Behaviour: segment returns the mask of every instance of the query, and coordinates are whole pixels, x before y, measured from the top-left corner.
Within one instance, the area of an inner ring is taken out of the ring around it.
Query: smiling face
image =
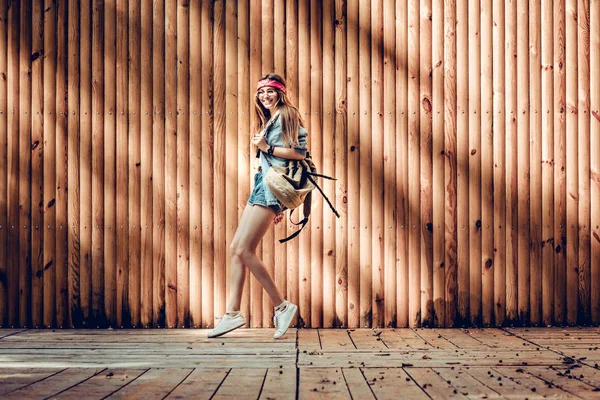
[[[273,88],[268,86],[262,88],[257,91],[257,97],[263,107],[270,111],[271,111],[278,105],[279,101],[279,95],[277,91]]]

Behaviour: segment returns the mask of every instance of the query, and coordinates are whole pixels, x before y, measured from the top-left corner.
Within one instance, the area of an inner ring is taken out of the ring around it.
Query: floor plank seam
[[[90,376],[78,382],[77,382],[70,386],[64,389],[45,398],[44,400],[47,400],[54,397],[66,392],[71,389],[79,385],[104,372],[108,370],[108,368],[104,368],[99,371],[98,371]]]
[[[483,386],[494,392],[501,398],[505,398],[503,395],[481,380],[479,379],[475,376],[468,370],[464,371],[475,380],[481,384]]]
[[[377,400],[377,397],[374,391],[372,386],[369,382],[364,372],[364,368],[359,368],[359,372],[360,371],[362,376],[370,390],[373,395],[373,397]]]
[[[390,348],[387,343],[386,344],[382,337],[380,336],[382,335],[377,335],[377,339],[376,340],[381,342],[386,348],[386,349],[390,350]],[[382,332],[381,330],[380,334]]]
[[[432,399],[431,395],[422,387],[410,373],[406,368],[402,368],[402,369],[406,374],[414,383],[429,399]]]
[[[5,336],[0,337],[0,341],[1,341],[6,338],[13,336],[18,335],[20,334],[31,330],[31,328],[26,328],[28,329],[22,329],[16,332],[10,333],[12,334],[3,335]]]
[[[530,389],[526,383],[522,383],[520,380],[518,381],[514,378],[507,375],[501,371],[496,367],[497,368],[492,368],[492,369],[495,373],[503,376],[507,379],[532,391],[533,392],[537,392],[537,388],[534,387]],[[529,372],[524,369],[520,368],[520,369],[515,370],[515,372],[520,373],[525,373],[530,376],[536,379],[538,380],[536,381],[541,381],[544,386],[547,386],[545,381],[534,375],[529,373]],[[559,390],[564,391],[563,389],[555,385],[552,386]],[[580,396],[576,396],[574,397],[578,397]]]
[[[479,339],[469,334],[469,330],[467,329],[459,329],[459,331],[463,333],[472,339],[473,339],[482,345],[486,347],[491,349],[492,347],[485,343]],[[451,339],[444,337],[444,338],[458,349],[462,348],[451,340]]]
[[[578,398],[583,399],[583,398],[575,393],[572,392],[566,388],[561,385],[560,386],[555,384],[551,381],[548,380],[542,376],[537,376],[539,375],[534,374],[530,371],[526,370],[525,372],[531,376],[540,380],[547,386],[550,388],[554,387],[572,395]],[[583,383],[587,385],[586,382],[581,382]],[[592,387],[593,386],[589,385],[588,386]]]
[[[64,368],[52,374],[30,383],[24,385],[18,388],[16,388],[6,393],[2,394],[2,396],[4,396],[23,389],[35,384],[41,382],[54,376],[64,371],[69,368]]]
[[[116,393],[122,390],[142,376],[148,372],[151,368],[147,368],[146,370],[133,379],[128,382],[124,385],[118,388],[112,392],[101,399],[102,400],[106,399],[110,397]]]
[[[196,369],[192,368],[188,374],[163,397],[162,400],[166,399],[166,398],[182,384],[193,372]]]
[[[257,396],[257,400],[259,400],[261,397],[266,381],[268,373],[269,373],[269,369],[267,368],[263,377],[263,378],[259,392]]]
[[[340,368],[342,377],[343,377],[345,385],[348,389],[348,382],[346,376],[344,372],[347,369],[345,368]],[[349,390],[350,399],[353,400],[354,400],[354,396],[353,396],[351,391]]]
[[[358,350],[358,348],[352,337],[351,332],[356,330],[354,329],[347,329],[346,332],[349,338],[356,350]]]
[[[319,344],[321,351],[323,348],[321,339],[320,330],[321,329],[317,328],[317,336],[319,340]]]
[[[386,343],[385,338],[381,338],[381,335],[380,338],[383,344],[389,349],[390,349],[389,345]]]
[[[570,374],[563,374],[563,376],[569,376],[573,377],[568,379],[573,379],[583,383],[594,388],[593,392],[600,392],[600,384],[596,385],[593,385],[588,382],[585,382],[582,377],[575,375],[577,374],[572,374],[568,373]],[[562,372],[556,369],[554,365],[550,365],[549,369],[556,372],[557,374]],[[594,367],[589,367],[592,368]]]
[[[466,397],[470,395],[470,393],[465,390],[461,389],[461,387],[457,385],[455,385],[451,379],[447,380],[443,378],[437,370],[436,372],[436,367],[431,367],[433,368],[429,369],[450,387],[453,388],[453,393],[455,394],[459,394]],[[437,367],[438,369],[441,368],[447,368],[445,367]],[[487,384],[483,386],[487,387]]]
[[[544,349],[554,353],[562,357],[564,363],[570,363],[571,361],[577,364],[585,365],[589,367],[594,369],[599,370],[598,364],[592,365],[588,364],[582,360],[575,357],[572,357],[559,350],[555,350],[554,348],[550,348],[550,346],[543,346],[536,343],[529,339],[525,338],[506,330],[507,329],[503,327],[499,329],[501,329],[509,334],[529,343],[535,346],[540,349]]]
[[[418,331],[417,330],[413,328],[412,330],[420,339],[424,341],[426,345],[430,346],[434,349],[439,349],[439,346],[435,346],[418,333]]]
[[[219,384],[215,389],[211,396],[210,396],[209,400],[212,400],[216,395],[223,384],[231,372],[233,368],[229,368],[227,372]]]

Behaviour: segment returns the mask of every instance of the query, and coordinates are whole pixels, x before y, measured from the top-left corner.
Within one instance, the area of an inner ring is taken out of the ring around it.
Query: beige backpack
[[[289,160],[286,166],[274,166],[269,162],[270,168],[265,177],[265,182],[276,198],[286,207],[290,210],[290,221],[296,225],[301,225],[299,229],[287,238],[279,240],[283,243],[296,237],[308,222],[311,210],[312,190],[316,187],[324,198],[336,216],[339,218],[339,214],[317,183],[315,178],[319,177],[331,180],[336,180],[335,178],[323,175],[317,173],[316,168],[308,151],[306,157],[302,160]],[[303,203],[303,209],[304,219],[295,224],[291,218],[294,209],[300,206]]]

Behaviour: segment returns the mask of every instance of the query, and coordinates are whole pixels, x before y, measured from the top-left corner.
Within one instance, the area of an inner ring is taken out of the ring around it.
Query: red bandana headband
[[[268,78],[259,81],[257,87],[257,91],[264,87],[272,87],[281,90],[284,94],[285,92],[285,86],[279,82],[275,80],[269,79]]]

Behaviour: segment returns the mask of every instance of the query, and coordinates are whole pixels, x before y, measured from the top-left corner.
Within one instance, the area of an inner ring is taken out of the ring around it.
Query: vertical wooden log
[[[577,0],[567,0],[565,22],[566,42],[566,130],[569,136],[566,142],[566,188],[567,192],[566,203],[566,222],[567,226],[566,235],[566,312],[567,324],[573,324],[577,323],[578,292],[579,284],[578,263],[579,229],[578,210],[579,206],[578,139],[579,134],[578,127],[578,58],[577,51],[578,47],[577,26]]]
[[[104,238],[105,222],[104,211],[105,207],[104,194],[105,189],[104,180],[104,152],[105,134],[104,113],[108,111],[105,105],[105,94],[109,91],[105,91],[104,50],[104,12],[103,3],[97,2],[92,4],[92,23],[91,54],[92,58],[91,85],[91,94],[92,98],[91,107],[92,112],[91,125],[91,204],[91,242],[90,246],[91,254],[91,285],[92,289],[91,304],[91,323],[95,326],[104,326],[106,317],[104,307],[105,298],[104,293],[105,279]]]
[[[336,117],[335,90],[335,2],[331,1],[324,4],[322,17],[323,23],[323,103],[322,112],[323,120],[322,139],[323,143],[322,160],[322,168],[324,175],[335,176],[335,160],[338,155],[335,144],[335,121]],[[322,227],[323,237],[322,259],[323,265],[323,282],[322,286],[323,300],[322,307],[323,319],[320,325],[325,328],[334,326],[336,305],[336,225],[335,216],[324,201],[320,200],[320,205],[323,209],[323,223]],[[336,181],[322,180],[324,193],[332,203],[336,205]],[[313,138],[315,128],[313,123]]]
[[[70,0],[68,4],[68,107],[69,114],[68,123],[68,168],[68,187],[72,188],[68,196],[68,222],[64,229],[68,229],[68,287],[69,327],[81,326],[82,312],[82,294],[80,282],[82,259],[80,255],[82,234],[81,225],[81,197],[83,188],[80,184],[80,137],[81,116],[83,109],[81,102],[80,89],[81,68],[80,63],[80,9],[78,1]],[[58,231],[58,226],[54,229]]]
[[[286,23],[285,0],[275,0],[274,4],[273,29],[273,44],[274,48],[273,57],[273,67],[275,72],[282,76],[285,76],[286,50],[286,39],[285,35]],[[285,297],[287,292],[287,245],[275,242],[274,259],[274,280],[281,294]],[[275,226],[274,236],[274,240],[280,239],[286,237],[286,223],[283,221]],[[268,326],[272,326],[270,320]]]
[[[249,109],[250,116],[249,123],[249,134],[250,138],[255,132],[253,132],[256,125],[256,117],[254,100],[255,92],[255,84],[262,75],[261,61],[262,39],[262,35],[261,30],[257,28],[261,25],[261,2],[256,0],[251,0],[249,12],[250,24],[250,36],[249,40],[250,46],[250,84],[248,93]],[[262,287],[252,274],[248,274],[250,282],[249,286],[250,296],[250,313],[248,323],[250,327],[261,327],[262,323],[262,314],[263,292]],[[260,161],[254,158],[256,147],[250,144],[250,168],[253,177],[257,170]],[[256,251],[259,258],[262,258],[262,241]],[[253,190],[253,178],[250,185]],[[251,27],[257,27],[255,32]],[[250,140],[247,135],[246,140]]]
[[[421,279],[420,273],[421,267],[421,253],[420,249],[421,245],[420,234],[421,227],[420,202],[420,181],[416,178],[420,176],[420,124],[420,100],[419,96],[420,60],[420,21],[419,0],[409,0],[408,9],[408,109],[409,116],[408,121],[408,213],[408,252],[409,272],[408,276],[409,288],[409,312],[408,323],[411,328],[421,325],[421,307],[420,303]]]
[[[140,85],[141,95],[141,107],[140,111],[141,117],[140,125],[141,165],[140,224],[137,228],[141,234],[141,256],[140,260],[141,270],[141,326],[148,327],[152,322],[153,298],[153,256],[155,251],[153,245],[152,226],[153,193],[152,168],[153,163],[152,156],[153,134],[152,130],[153,108],[153,100],[152,81],[154,73],[152,62],[152,33],[153,29],[152,16],[152,3],[146,0],[141,0],[141,65],[140,69],[141,81]],[[131,228],[136,229],[135,224]]]
[[[152,89],[153,101],[151,110],[152,118],[152,193],[153,197],[152,220],[152,225],[148,225],[148,229],[152,234],[153,249],[152,254],[152,284],[153,292],[152,319],[154,327],[160,327],[165,325],[165,90],[166,86],[165,77],[165,4],[161,2],[155,2],[153,9],[153,19],[152,64],[153,72]]]
[[[553,76],[553,9],[552,2],[543,0],[541,7],[541,25],[542,29],[541,46],[541,106],[540,110],[542,121],[542,129],[541,133],[542,151],[541,165],[542,171],[542,203],[541,226],[541,243],[542,321],[544,325],[552,324],[553,316],[554,266],[553,238],[554,220],[554,181],[554,137]]]
[[[421,324],[425,326],[432,326],[434,317],[433,296],[433,190],[432,125],[432,20],[431,0],[422,0],[419,9],[420,18],[419,29],[419,35],[421,47],[419,61],[419,102],[420,106],[419,137],[420,152],[419,157],[420,167],[420,224],[418,228],[420,240],[420,273],[421,297],[420,301],[421,317]]]
[[[384,137],[384,71],[383,22],[383,1],[376,1],[371,3],[371,94],[371,128],[372,148],[371,171],[371,205],[372,212],[370,225],[372,230],[372,289],[371,298],[372,320],[370,327],[385,327],[384,300],[384,270],[385,266],[384,249],[384,191],[389,190],[394,190],[393,186],[384,184],[384,159],[383,155]]]
[[[456,41],[457,45],[456,54],[457,98],[456,114],[457,168],[457,240],[459,244],[469,243],[469,129],[469,110],[468,95],[469,91],[468,38],[468,0],[457,0],[456,7]],[[456,325],[466,324],[469,319],[469,295],[470,291],[469,258],[469,251],[464,245],[457,248],[458,306],[458,313]]]
[[[529,208],[530,204],[530,175],[529,112],[529,29],[528,25],[529,9],[527,1],[522,0],[517,2],[517,85],[519,92],[517,103],[517,127],[518,141],[517,146],[518,164],[518,180],[517,184],[518,192],[518,274],[518,316],[521,324],[528,324],[530,317],[530,302],[529,298],[530,284],[529,257],[530,251],[529,242],[530,212]]]
[[[31,116],[31,244],[31,311],[30,309],[32,326],[41,326],[47,310],[51,306],[50,317],[51,315],[50,325],[52,325],[55,314],[55,297],[54,284],[47,289],[44,283],[44,263],[46,254],[44,236],[43,226],[45,210],[44,203],[46,188],[46,180],[45,167],[46,157],[53,160],[52,172],[54,180],[55,154],[55,148],[54,131],[49,137],[51,143],[44,143],[45,136],[44,127],[44,105],[45,101],[43,64],[45,59],[40,56],[44,48],[44,24],[42,8],[44,4],[40,2],[33,2],[31,12],[31,73],[32,87],[30,112]],[[48,283],[55,283],[55,266],[52,261],[51,267],[46,270]],[[51,18],[56,11],[54,7],[48,13]],[[55,255],[54,246],[52,246],[51,258]],[[54,182],[49,187],[54,191],[55,187]],[[51,206],[51,213],[54,214],[55,208]],[[51,36],[56,32],[46,32]],[[54,103],[54,95],[51,102]],[[53,192],[52,199],[55,197]]]
[[[554,324],[564,324],[566,317],[566,242],[567,238],[566,219],[567,206],[566,179],[566,56],[565,42],[566,38],[565,2],[554,2],[554,100],[554,190],[554,232],[553,236],[554,258]]]
[[[248,59],[250,38],[249,23],[249,0],[242,0],[238,2],[238,75],[238,146],[237,150],[238,162],[238,216],[237,220],[239,221],[249,198],[251,177],[250,169],[250,110],[254,113],[254,103],[251,110],[250,95],[250,75]],[[246,276],[245,290],[242,295],[241,310],[246,317],[248,326],[250,321],[250,296],[249,273]],[[252,87],[252,93],[255,93],[255,87]]]
[[[577,324],[588,324],[591,320],[591,282],[590,247],[591,243],[590,226],[590,87],[590,1],[579,0],[577,11],[578,43],[577,47],[578,59],[578,167],[579,192],[578,227],[579,225],[578,252],[578,315]]]
[[[397,73],[396,80],[396,116],[397,130],[395,150],[396,154],[396,168],[398,172],[396,176],[396,197],[397,221],[396,226],[397,250],[396,279],[398,283],[397,290],[397,327],[407,327],[409,323],[409,299],[408,228],[409,221],[408,170],[408,81],[408,4],[406,0],[397,0],[396,5],[397,18],[396,23],[396,41],[397,45],[396,54]]]
[[[177,239],[178,233],[177,202],[177,170],[178,154],[177,150],[178,124],[178,71],[179,63],[177,58],[178,40],[177,34],[178,22],[177,16],[178,10],[176,1],[165,2],[165,75],[164,79],[165,91],[164,113],[165,117],[165,169],[164,195],[165,199],[164,231],[165,239],[165,253],[164,257],[165,267],[165,327],[173,328],[178,326],[178,301],[179,295],[178,268],[178,244]]]
[[[128,50],[129,42],[129,2],[125,0],[117,0],[116,7],[116,37],[122,39],[116,41],[116,84],[117,88],[116,103],[116,214],[115,226],[117,248],[116,257],[116,302],[115,306],[116,316],[115,320],[117,326],[131,326],[131,307],[129,301],[131,294],[129,290],[130,260],[128,256],[130,247],[129,237],[129,211],[128,207],[129,195],[129,134],[128,125],[130,116],[129,109],[128,73],[130,64],[129,59],[130,54]]]
[[[56,313],[55,302],[56,266],[54,262],[55,250],[55,236],[47,229],[43,230],[45,225],[55,226],[56,216],[54,204],[56,199],[56,158],[55,122],[56,77],[56,6],[34,2],[32,12],[32,46],[33,60],[31,68],[32,86],[31,179],[32,212],[31,251],[32,275],[31,310],[33,326],[53,326]],[[48,9],[45,16],[43,9]]]
[[[202,327],[202,315],[204,295],[203,273],[202,268],[202,190],[201,184],[202,178],[201,164],[202,142],[202,98],[203,82],[201,74],[202,57],[201,32],[202,14],[200,2],[193,2],[190,8],[190,119],[190,132],[197,132],[190,135],[190,218],[190,315],[190,326]]]
[[[309,63],[305,61],[309,58],[311,53],[310,30],[310,3],[306,1],[302,2],[298,2],[298,18],[297,22],[298,38],[298,83],[298,108],[304,121],[304,125],[309,132],[308,139],[309,150],[313,150],[311,145],[313,140],[311,126],[310,108],[311,98],[311,67]],[[312,280],[311,271],[311,240],[310,233],[314,224],[312,221],[306,227],[306,234],[298,236],[299,254],[298,252],[299,272],[299,308],[298,312],[300,319],[299,321],[300,327],[305,327],[310,326],[311,320],[311,284]]]
[[[383,4],[383,56],[384,68],[383,75],[384,89],[383,106],[382,110],[384,114],[383,125],[383,177],[384,191],[383,208],[384,218],[382,231],[383,235],[384,251],[383,255],[384,281],[383,295],[384,303],[384,317],[381,322],[384,327],[395,327],[397,323],[397,273],[396,262],[397,256],[396,225],[397,221],[396,202],[396,181],[398,172],[396,168],[396,122],[397,114],[396,109],[397,105],[396,94],[396,70],[398,66],[396,56],[397,49],[396,36],[396,13],[394,0],[386,0]]]
[[[531,0],[529,10],[529,42],[530,114],[530,127],[529,131],[530,141],[530,193],[542,193],[542,112],[541,96],[542,92],[541,71],[541,5],[539,0]],[[530,201],[529,241],[530,285],[529,291],[530,303],[530,318],[527,324],[537,325],[541,323],[542,311],[542,266],[541,262],[542,220],[542,196],[532,195]]]
[[[348,326],[348,272],[349,268],[348,223],[348,179],[347,148],[348,133],[347,129],[348,109],[347,72],[348,68],[347,29],[348,24],[346,2],[342,0],[335,0],[335,19],[336,23],[335,34],[335,146],[335,174],[337,180],[335,202],[336,208],[340,214],[340,218],[336,219],[335,246],[335,269],[336,273],[335,304],[335,318],[333,325],[337,327]]]
[[[286,75],[287,91],[289,97],[293,104],[299,106],[299,111],[303,113],[302,105],[299,102],[299,93],[300,85],[307,85],[308,81],[299,82],[299,25],[298,21],[299,15],[298,5],[296,1],[292,0],[286,0]],[[287,299],[302,308],[302,304],[300,304],[300,287],[299,240],[295,240],[287,243]],[[288,228],[287,235],[294,233],[294,226],[288,223]],[[303,313],[301,310],[297,315],[298,319],[301,324],[300,318]],[[253,92],[254,88],[250,88]]]
[[[347,145],[348,191],[347,195],[348,203],[348,288],[348,327],[354,328],[359,326],[360,286],[360,258],[361,250],[360,244],[359,173],[359,122],[360,118],[359,107],[359,26],[358,21],[359,15],[358,0],[348,0],[347,7],[347,64],[348,122]]]
[[[127,283],[127,288],[129,295],[128,300],[131,326],[135,327],[141,325],[141,301],[142,277],[141,250],[142,246],[141,239],[141,209],[146,206],[141,200],[141,180],[142,162],[141,122],[142,114],[141,103],[142,99],[141,86],[142,61],[141,56],[141,3],[137,0],[129,1],[129,38],[128,107],[128,124],[127,128],[129,140],[128,145],[128,156],[128,222],[126,226],[129,242],[128,256],[129,260],[129,279]]]
[[[506,5],[505,59],[506,65],[506,107],[505,111],[506,119],[506,220],[505,242],[506,246],[506,322],[513,323],[517,320],[518,297],[517,246],[517,234],[518,224],[517,203],[518,199],[517,174],[517,66],[516,58],[517,50],[517,0],[507,0]]]
[[[31,303],[32,261],[31,257],[32,247],[32,228],[31,224],[32,200],[31,195],[32,153],[31,149],[32,135],[31,103],[32,99],[31,56],[31,38],[32,34],[31,3],[23,3],[20,9],[20,50],[19,55],[20,71],[18,76],[20,81],[19,90],[19,134],[19,170],[18,177],[20,182],[18,191],[19,211],[18,235],[19,241],[19,326],[27,326],[31,324]]]
[[[190,219],[189,223],[190,229],[189,247],[190,255],[190,286],[189,290],[190,302],[190,325],[196,328],[202,326],[203,297],[204,299],[202,276],[202,222],[201,218],[202,214],[201,169],[201,143],[202,139],[201,122],[202,114],[201,95],[202,91],[201,62],[202,57],[201,36],[201,10],[200,1],[189,3],[189,35],[190,39],[189,48],[189,58],[190,62],[189,73],[190,102],[189,143],[189,195]],[[240,21],[244,17],[240,15]]]
[[[261,38],[262,45],[260,51],[261,57],[261,76],[274,71],[274,7],[273,0],[262,1],[261,8]],[[274,243],[274,225],[271,225],[263,237],[262,246],[263,253],[262,259],[272,277],[275,275],[275,267],[274,254],[275,250]],[[269,327],[273,325],[272,320],[274,312],[274,306],[269,297],[264,295],[262,301],[262,321],[259,326],[265,327]]]
[[[592,114],[590,126],[590,169],[591,179],[590,196],[591,222],[590,229],[592,229],[591,250],[590,262],[591,266],[591,321],[595,324],[600,323],[600,292],[599,288],[600,278],[600,93],[596,90],[590,90],[590,110]],[[596,88],[600,86],[600,2],[595,1],[590,3],[590,88]]]
[[[494,161],[493,146],[494,135],[493,130],[493,43],[492,37],[493,33],[493,1],[486,0],[481,2],[481,104],[480,108],[481,122],[481,231],[482,241],[480,265],[482,274],[481,323],[485,326],[492,326],[494,319],[494,239],[494,196],[493,165]]]
[[[506,93],[505,32],[505,2],[493,2],[492,28],[493,32],[492,44],[493,48],[493,72],[493,132],[493,206],[494,210],[493,219],[493,246],[495,250],[493,257],[493,278],[494,282],[493,293],[493,319],[495,326],[500,326],[504,323],[506,308],[506,190],[507,185],[506,164]]]
[[[212,1],[204,0],[201,2],[202,62],[202,144],[201,157],[202,167],[202,265],[202,325],[206,327],[213,326],[214,320],[214,232],[213,228],[214,214],[213,182],[211,178],[214,174],[213,163],[213,142],[214,138],[213,125],[213,97],[214,89],[213,82],[212,23]]]
[[[190,37],[189,6],[185,0],[179,0],[177,6],[177,25],[176,29],[177,45],[176,54],[177,64],[177,120],[176,161],[177,167],[176,176],[177,196],[176,200],[177,254],[176,278],[177,282],[177,328],[190,327],[190,304],[192,300],[190,296],[190,235],[192,229],[190,225],[190,156],[190,127],[190,59],[189,54]]]
[[[57,43],[56,66],[56,90],[54,94],[56,106],[61,108],[63,112],[56,121],[56,165],[55,170],[56,182],[55,221],[53,226],[55,235],[56,251],[54,258],[56,267],[55,281],[56,315],[56,326],[65,327],[69,325],[68,320],[68,238],[69,227],[68,222],[68,159],[67,155],[68,141],[68,114],[74,114],[69,112],[67,79],[68,69],[68,27],[67,12],[68,2],[59,2],[57,6],[56,34],[59,39]],[[44,225],[47,233],[47,224]]]
[[[482,202],[481,163],[482,159],[481,102],[481,15],[481,7],[478,0],[469,0],[468,11],[469,18],[468,41],[469,62],[468,66],[469,74],[468,83],[469,89],[468,94],[469,98],[468,102],[469,156],[468,166],[469,184],[469,248],[469,296],[470,324],[477,326],[481,324],[482,286]]]
[[[433,326],[445,326],[445,273],[446,269],[445,256],[445,197],[444,193],[445,167],[444,107],[444,50],[445,46],[444,39],[444,0],[434,0],[432,4],[432,64],[432,167],[432,198],[433,202],[432,211],[433,246],[432,264],[433,274]]]
[[[443,91],[444,101],[444,148],[445,162],[444,166],[445,206],[444,220],[445,238],[444,260],[445,272],[445,321],[439,323],[447,327],[453,327],[456,321],[458,301],[457,294],[457,250],[458,246],[457,237],[457,133],[456,125],[457,115],[457,73],[456,0],[444,0],[444,87]]]
[[[225,213],[226,245],[224,249],[226,260],[223,266],[226,270],[226,289],[224,295],[229,293],[230,259],[227,246],[230,246],[238,224],[238,214],[239,208],[237,167],[238,163],[238,106],[238,55],[237,34],[238,30],[237,23],[237,9],[235,3],[225,2],[225,17],[225,74],[226,82],[225,103],[226,117],[225,122],[226,170],[225,191],[227,200]]]
[[[358,42],[359,54],[359,143],[359,159],[360,213],[358,230],[360,228],[360,256],[359,260],[360,270],[360,315],[359,324],[363,327],[371,326],[372,316],[372,217],[372,199],[371,186],[368,182],[372,179],[372,138],[371,115],[372,111],[371,100],[372,93],[371,76],[371,0],[360,1],[358,18],[359,30]]]
[[[116,38],[116,0],[105,0],[103,12],[104,16],[104,66],[105,78],[104,85],[105,89],[104,110],[104,187],[104,263],[105,267],[104,274],[104,312],[108,326],[114,326],[116,322],[116,297],[117,291],[116,284],[117,270],[116,259],[117,253],[116,224],[116,138],[117,90],[122,89],[116,86],[116,61],[117,57]]]
[[[309,137],[311,158],[323,173],[324,159],[332,154],[324,151],[323,123],[324,113],[324,97],[323,87],[325,82],[324,77],[324,59],[326,55],[322,46],[323,34],[323,21],[321,8],[325,6],[314,0],[310,0],[309,39],[310,57],[310,87],[309,92],[310,106],[307,110],[309,114],[310,126]],[[310,327],[323,327],[324,269],[323,247],[324,236],[328,234],[323,223],[324,212],[322,207],[325,203],[320,195],[312,195],[312,206],[310,230],[310,259],[311,279],[309,288],[310,304]],[[320,180],[319,185],[324,189],[324,181]]]
[[[226,201],[225,148],[226,133],[225,129],[226,117],[226,103],[225,98],[226,94],[225,35],[225,1],[215,1],[214,6],[214,24],[213,28],[214,46],[214,79],[214,108],[215,112],[213,129],[214,129],[214,194],[214,232],[215,298],[214,311],[215,315],[221,315],[225,313],[226,303],[226,282],[227,278],[226,271]]]
[[[13,133],[19,131],[20,106],[19,98],[20,74],[19,56],[20,42],[19,38],[20,32],[20,3],[12,3],[8,11],[8,39],[8,58],[7,78],[8,82],[7,105],[7,131],[12,133],[8,135],[7,142],[7,228],[9,230],[7,244],[7,325],[12,326],[19,324],[19,234],[19,203],[17,193],[19,193],[19,136]]]
[[[8,138],[8,131],[7,127],[8,113],[8,80],[0,80],[0,159],[7,161],[0,164],[0,269],[0,273],[4,278],[0,280],[0,326],[6,326],[9,306],[7,295],[8,291],[8,264],[7,259],[8,231],[9,227],[7,223],[7,193],[8,151],[7,152]],[[0,72],[8,77],[8,29],[9,25],[8,14],[8,3],[3,1],[0,5]]]

